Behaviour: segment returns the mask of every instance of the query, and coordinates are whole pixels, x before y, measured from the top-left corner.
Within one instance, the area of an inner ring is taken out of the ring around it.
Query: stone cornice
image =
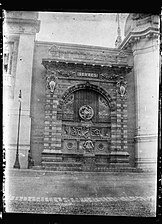
[[[6,23],[7,27],[7,28],[6,32],[9,33],[27,33],[31,34],[38,33],[40,29],[40,20],[32,19],[16,18],[5,18],[4,22]],[[28,27],[31,27],[31,29],[28,29]]]
[[[153,38],[157,38],[159,35],[159,29],[154,27],[150,27],[146,29],[141,31],[132,31],[126,36],[124,40],[119,47],[119,49],[126,50],[131,49],[132,45],[133,45],[138,41],[140,41],[140,39],[145,38],[149,38],[147,39]]]
[[[72,61],[68,62],[67,60],[58,60],[52,59],[48,58],[50,59],[42,59],[42,63],[43,65],[46,69],[46,78],[49,77],[57,77],[58,79],[62,79],[66,78],[71,79],[84,80],[88,79],[89,80],[98,80],[103,81],[116,82],[120,80],[121,78],[123,79],[127,73],[131,72],[132,68],[131,66],[122,66],[106,65],[104,66],[100,64],[96,65],[90,63],[88,64],[81,62],[76,62]]]
[[[57,47],[61,49],[73,51],[76,50],[84,51],[97,52],[95,53],[100,52],[101,54],[102,50],[104,53],[117,54],[121,51],[120,50],[116,48],[109,48],[102,46],[90,45],[78,44],[70,43],[56,42],[40,41],[36,40],[35,42],[37,46],[49,46],[49,50],[53,47]],[[129,55],[133,53],[129,50],[124,50],[124,54],[127,55]]]
[[[55,45],[55,44],[49,49],[49,53],[51,57],[51,58],[55,59],[79,62],[94,64],[102,64],[104,65],[106,64],[113,65],[111,64],[127,65],[130,55],[131,54],[126,51],[115,49],[111,49],[96,47],[92,46],[74,45]]]
[[[86,65],[99,66],[105,66],[112,67],[110,66],[125,67],[132,67],[133,63],[131,59],[132,55],[132,51],[119,50],[119,49],[99,47],[83,45],[70,44],[58,43],[53,43],[53,45],[50,45],[50,43],[35,43],[37,44],[41,44],[49,46],[49,56],[48,58],[44,58],[42,62],[48,61],[53,61],[65,63],[69,63]]]
[[[133,67],[131,66],[130,66],[126,63],[116,63],[105,61],[106,62],[102,61],[101,62],[97,61],[90,61],[86,60],[72,59],[68,59],[52,58],[43,58],[42,61],[42,63],[46,69],[51,63],[51,65],[56,63],[69,64],[82,65],[86,65],[84,66],[88,65],[92,66],[109,67],[109,68],[116,67],[121,68],[130,69]]]

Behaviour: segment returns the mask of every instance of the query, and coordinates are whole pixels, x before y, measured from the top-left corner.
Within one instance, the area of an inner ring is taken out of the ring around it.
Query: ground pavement
[[[5,192],[5,196],[6,212],[23,213],[55,214],[92,215],[119,216],[155,217],[156,213],[156,195],[156,175],[149,173],[125,173],[118,172],[114,173],[102,172],[61,172],[47,171],[25,170],[14,170],[6,171]]]

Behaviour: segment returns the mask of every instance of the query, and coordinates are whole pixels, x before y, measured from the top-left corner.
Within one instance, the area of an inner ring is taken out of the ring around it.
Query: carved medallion
[[[76,146],[76,141],[74,140],[65,140],[64,145],[64,149],[66,152],[71,151],[72,152],[73,150],[73,153],[76,149],[77,145]]]
[[[83,106],[79,109],[79,113],[80,117],[84,120],[88,120],[92,119],[92,118],[94,114],[94,110],[92,109],[93,108],[88,105],[85,105]]]
[[[67,149],[71,150],[72,148],[73,150],[73,143],[72,142],[68,142],[67,145]]]
[[[98,149],[99,151],[103,151],[104,149],[104,144],[103,143],[99,143],[98,145]]]

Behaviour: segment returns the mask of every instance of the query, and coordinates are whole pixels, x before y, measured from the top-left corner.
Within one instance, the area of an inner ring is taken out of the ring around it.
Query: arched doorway
[[[91,168],[98,163],[107,164],[109,163],[110,143],[111,116],[110,98],[106,94],[103,89],[98,88],[93,85],[79,85],[75,88],[71,87],[63,96],[63,100],[58,114],[62,121],[62,151],[64,155],[64,161],[75,161],[83,162]]]

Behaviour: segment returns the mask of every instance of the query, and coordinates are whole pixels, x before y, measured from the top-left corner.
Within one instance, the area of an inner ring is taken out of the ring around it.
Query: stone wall
[[[33,64],[32,79],[31,102],[31,142],[30,140],[31,148],[31,154],[35,165],[40,165],[41,163],[41,154],[43,150],[44,144],[43,146],[44,129],[45,109],[45,92],[46,80],[45,78],[46,74],[46,70],[42,64],[42,58],[48,56],[48,52],[49,48],[52,44],[43,44],[36,42],[35,41],[34,56]]]
[[[119,60],[125,64],[123,68],[117,65],[116,68],[110,68],[113,66],[108,66],[103,68],[99,65],[94,66],[92,61],[85,66],[79,59],[77,59],[76,63],[69,62],[73,64],[71,70],[67,64],[66,72],[58,77],[57,84],[54,94],[51,94],[47,81],[48,78],[54,75],[56,68],[51,69],[51,66],[44,64],[57,63],[55,59],[55,63],[50,61],[58,55],[65,61],[62,62],[59,60],[60,65],[68,63],[70,56],[66,59],[62,53],[61,57],[57,47],[52,47],[56,44],[44,42],[35,42],[33,67],[31,99],[31,151],[32,157],[36,166],[41,165],[42,153],[62,153],[63,144],[61,139],[62,131],[62,121],[57,118],[59,101],[69,88],[81,85],[86,82],[90,82],[90,85],[98,86],[108,93],[115,104],[115,110],[113,109],[111,113],[111,135],[110,144],[112,159],[112,163],[117,154],[121,156],[130,154],[130,164],[134,166],[134,147],[133,143],[134,131],[134,107],[133,72],[123,71],[128,62],[126,56],[121,56],[124,58]],[[119,89],[120,85],[119,77],[123,77],[123,73],[125,82],[130,82],[125,85],[126,91],[123,98],[121,97]],[[78,46],[61,44],[61,47],[67,48],[70,55],[70,49],[75,52],[75,59],[80,51],[76,48],[83,48],[82,46]],[[94,50],[103,57],[103,48],[101,53],[100,49],[93,47],[84,47],[88,51],[90,48],[91,54],[87,53],[90,61],[90,54],[94,59],[96,52],[92,54]],[[119,61],[114,60],[114,54],[118,53],[116,49],[105,49],[111,57],[111,62],[119,63]],[[100,74],[100,78],[90,77],[83,77],[77,72],[80,66],[79,72],[90,72],[86,74]],[[49,51],[52,48],[55,54],[51,56]],[[129,64],[132,64],[131,60],[129,55]],[[76,65],[79,60],[80,65]],[[82,58],[83,62],[86,59]],[[75,77],[76,73],[79,76]],[[110,63],[108,60],[106,64]],[[43,65],[41,64],[43,59]]]

